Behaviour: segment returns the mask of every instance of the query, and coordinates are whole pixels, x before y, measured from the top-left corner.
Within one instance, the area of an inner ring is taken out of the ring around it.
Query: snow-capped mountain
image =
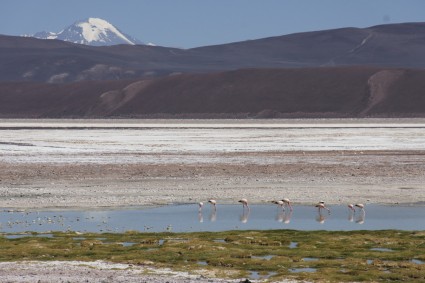
[[[96,46],[126,44],[134,45],[137,44],[143,44],[142,42],[124,33],[105,20],[98,18],[89,18],[82,21],[78,21],[57,33],[44,31],[36,33],[32,37],[43,39],[56,39],[75,43]]]

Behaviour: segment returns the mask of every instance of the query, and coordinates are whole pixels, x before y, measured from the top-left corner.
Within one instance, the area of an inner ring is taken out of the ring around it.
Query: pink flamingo
[[[360,208],[362,212],[365,212],[364,208],[364,204],[358,203],[359,204],[355,204],[355,208],[356,207]]]
[[[244,198],[242,200],[241,198],[238,202],[242,203],[244,209],[246,207],[249,211],[250,209],[248,204],[248,200]]]
[[[216,209],[216,205],[217,203],[215,199],[211,199],[207,201],[212,205],[213,205],[215,211]]]
[[[291,201],[287,198],[283,198],[281,201],[285,203],[290,209],[291,212],[293,209],[291,203]]]
[[[285,210],[284,205],[285,203],[281,200],[277,200],[279,201],[273,201],[271,202],[281,207],[283,211]]]
[[[319,203],[314,206],[317,207],[319,212],[320,213],[322,209],[326,209],[330,215],[330,209],[326,207],[323,201],[320,201]]]

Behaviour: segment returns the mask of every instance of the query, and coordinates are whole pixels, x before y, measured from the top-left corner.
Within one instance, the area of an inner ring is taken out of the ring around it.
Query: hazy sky
[[[76,21],[91,17],[104,18],[124,32],[145,42],[152,42],[158,45],[186,48],[253,39],[299,32],[344,27],[365,27],[388,23],[411,22],[425,22],[425,0],[123,0],[119,1],[107,0],[0,0],[0,34],[14,35],[31,34],[42,30],[57,32]]]

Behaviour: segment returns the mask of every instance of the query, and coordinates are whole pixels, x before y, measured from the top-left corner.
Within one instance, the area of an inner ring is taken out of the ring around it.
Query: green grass
[[[284,278],[291,278],[305,280],[333,282],[352,281],[390,281],[425,282],[425,265],[412,262],[413,258],[425,262],[425,231],[412,232],[391,230],[379,231],[351,231],[347,232],[274,230],[272,231],[240,231],[181,233],[149,233],[129,232],[121,234],[109,233],[95,234],[53,233],[54,237],[37,237],[33,234],[23,238],[7,239],[5,233],[0,239],[0,261],[41,260],[79,260],[83,261],[102,260],[121,263],[139,264],[197,272],[201,273],[206,271],[219,277],[240,278],[249,276],[251,270],[265,275],[274,273],[268,280],[272,281]],[[316,268],[316,272],[290,273],[291,268]],[[290,242],[298,242],[297,248],[289,248]],[[392,251],[375,251],[371,248],[384,248]],[[126,247],[121,244],[127,241],[134,244]],[[269,260],[255,257],[272,256]],[[318,260],[308,261],[304,258],[313,258]],[[204,261],[208,265],[200,265]]]

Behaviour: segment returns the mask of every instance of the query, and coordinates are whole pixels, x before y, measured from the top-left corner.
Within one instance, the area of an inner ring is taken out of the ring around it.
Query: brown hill
[[[54,40],[43,40],[22,37],[0,36],[0,81],[33,81],[59,83],[88,80],[135,79],[164,76],[174,73],[200,73],[233,70],[245,68],[282,68],[332,66],[347,66],[360,65],[411,68],[425,68],[425,23],[406,23],[377,26],[363,29],[355,28],[347,28],[301,33],[191,49],[182,49],[161,47],[120,45],[107,47],[93,47]]]
[[[388,68],[340,67],[322,68],[278,69],[249,69],[216,73],[200,74],[181,74],[163,78],[128,81],[88,81],[65,84],[23,83],[0,83],[0,117],[91,117],[210,118],[239,118],[254,117],[258,118],[287,117],[425,117],[425,70]]]

